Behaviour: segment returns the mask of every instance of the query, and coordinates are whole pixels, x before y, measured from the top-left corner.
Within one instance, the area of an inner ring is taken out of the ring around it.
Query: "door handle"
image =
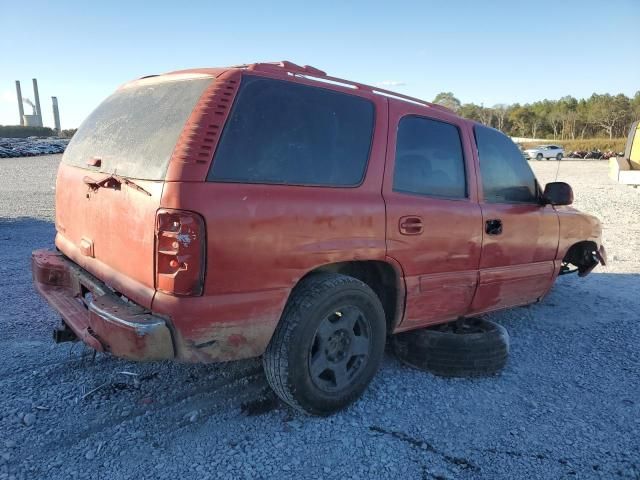
[[[400,218],[399,223],[399,230],[401,234],[408,235],[418,235],[422,233],[424,229],[423,223],[421,218],[416,216],[405,216]]]
[[[492,235],[498,235],[502,233],[503,229],[503,227],[502,220],[498,219],[490,219],[492,220],[487,220],[486,223],[485,230],[487,234]]]

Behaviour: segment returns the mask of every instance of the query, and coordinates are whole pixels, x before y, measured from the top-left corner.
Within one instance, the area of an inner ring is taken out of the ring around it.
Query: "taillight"
[[[179,210],[162,209],[157,212],[156,221],[155,245],[156,249],[155,274],[155,286],[158,290],[175,295],[190,296],[202,295],[204,286],[206,243],[206,233],[204,219],[197,213]]]

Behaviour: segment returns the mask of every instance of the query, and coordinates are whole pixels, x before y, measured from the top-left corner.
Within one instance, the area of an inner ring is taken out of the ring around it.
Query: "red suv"
[[[53,332],[57,341],[80,339],[95,349],[129,359],[216,362],[262,356],[268,382],[285,402],[308,413],[327,414],[345,406],[362,393],[380,365],[387,335],[538,301],[547,293],[558,275],[576,270],[583,276],[604,260],[599,220],[565,206],[573,200],[569,185],[551,182],[543,192],[517,147],[501,132],[459,117],[444,107],[365,85],[332,77],[317,69],[285,62],[182,71],[142,78],[123,85],[86,119],[64,153],[56,181],[56,251],[34,251],[32,264],[35,287],[61,315],[64,323]]]

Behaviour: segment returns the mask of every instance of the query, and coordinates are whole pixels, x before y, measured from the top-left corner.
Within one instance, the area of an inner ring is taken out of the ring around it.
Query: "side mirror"
[[[573,192],[571,186],[564,182],[553,182],[546,184],[543,195],[544,204],[550,204],[555,206],[570,205],[573,203]]]

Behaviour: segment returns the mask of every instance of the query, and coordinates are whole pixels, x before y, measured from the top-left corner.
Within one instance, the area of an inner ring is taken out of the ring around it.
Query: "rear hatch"
[[[100,104],[82,124],[67,147],[58,172],[56,188],[56,245],[67,256],[94,275],[139,304],[150,308],[154,290],[154,240],[156,212],[160,205],[164,181],[171,156],[184,126],[202,94],[214,79],[210,76],[199,74],[176,74],[147,78],[126,84]]]

